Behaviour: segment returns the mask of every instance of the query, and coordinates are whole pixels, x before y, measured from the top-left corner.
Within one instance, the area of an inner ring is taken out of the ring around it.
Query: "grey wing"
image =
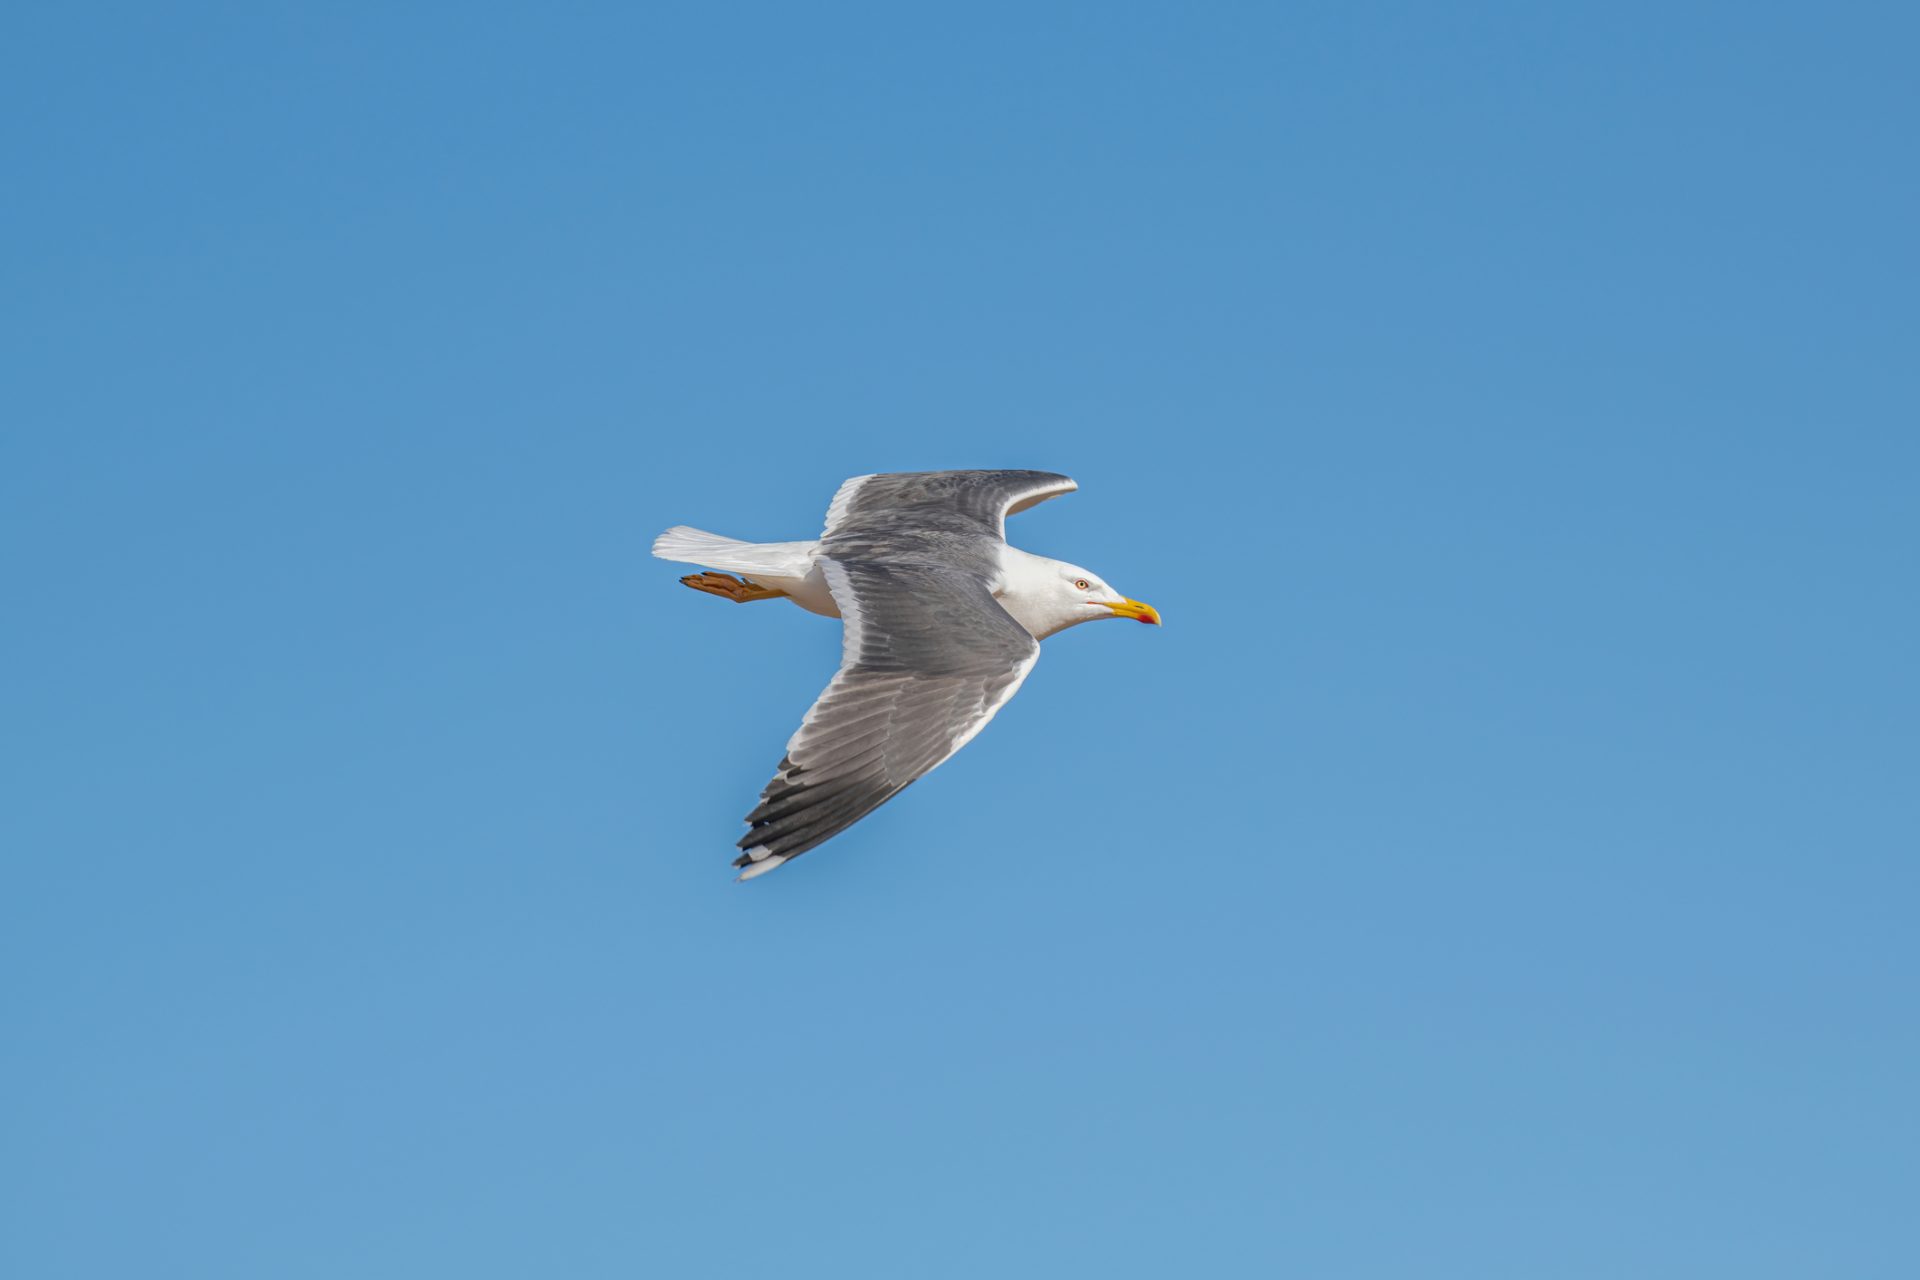
[[[748,819],[749,831],[739,842],[742,880],[766,872],[845,830],[945,760],[972,738],[1013,694],[1038,656],[1039,643],[996,602],[983,580],[944,568],[843,562],[828,558],[819,561],[846,622],[842,666],[788,743],[786,755]]]
[[[848,559],[864,558],[859,552],[875,547],[896,554],[902,549],[902,540],[922,535],[986,535],[1003,540],[1005,517],[1077,488],[1072,478],[1056,473],[1026,470],[983,470],[875,474],[853,478],[843,483],[830,505],[823,540],[846,547]]]

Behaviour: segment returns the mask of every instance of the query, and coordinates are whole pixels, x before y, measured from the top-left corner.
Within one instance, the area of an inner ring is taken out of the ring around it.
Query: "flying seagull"
[[[1004,517],[1078,488],[1067,476],[1026,469],[878,474],[850,478],[836,491],[819,541],[749,543],[678,525],[661,534],[652,546],[655,557],[708,567],[679,580],[691,588],[740,603],[785,598],[814,614],[844,618],[842,665],[787,744],[786,755],[751,813],[735,864],[743,881],[767,873],[847,829],[967,744],[1016,691],[1038,657],[1039,640],[1084,621],[1118,617],[1158,625],[1161,617],[1152,606],[1122,596],[1088,569],[1018,550],[1004,540]]]

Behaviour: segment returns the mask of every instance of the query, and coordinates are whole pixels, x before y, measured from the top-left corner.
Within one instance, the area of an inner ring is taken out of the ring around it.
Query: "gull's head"
[[[1000,602],[1035,636],[1042,638],[1083,622],[1123,617],[1155,626],[1162,624],[1159,613],[1150,605],[1123,595],[1090,570],[1070,563],[1021,554],[1022,564],[1008,566],[1013,570]]]
[[[1065,593],[1077,608],[1075,622],[1106,618],[1125,618],[1156,626],[1161,625],[1161,617],[1153,606],[1124,596],[1089,571],[1068,564],[1063,569],[1062,579],[1065,584]]]

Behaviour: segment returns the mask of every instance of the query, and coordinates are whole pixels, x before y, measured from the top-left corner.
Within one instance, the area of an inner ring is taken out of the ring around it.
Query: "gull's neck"
[[[1063,574],[1067,565],[1002,543],[1000,550],[1000,578],[993,591],[1000,604],[1037,639],[1043,639],[1087,618],[1083,612],[1067,607],[1061,590]]]

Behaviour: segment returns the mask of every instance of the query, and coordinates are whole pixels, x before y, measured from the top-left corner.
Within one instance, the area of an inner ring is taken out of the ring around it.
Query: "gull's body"
[[[964,746],[1013,694],[1037,658],[1040,640],[1077,623],[1107,616],[1159,623],[1154,609],[1119,595],[1082,567],[1013,549],[1004,540],[1004,517],[1078,487],[1064,475],[1031,471],[961,471],[862,476],[845,482],[831,502],[823,537],[811,542],[747,543],[680,526],[664,532],[654,543],[655,556],[725,571],[683,577],[687,586],[742,602],[785,597],[808,611],[845,620],[842,665],[788,744],[787,755],[748,819],[749,833],[740,841],[742,880],[762,874],[840,833]]]

